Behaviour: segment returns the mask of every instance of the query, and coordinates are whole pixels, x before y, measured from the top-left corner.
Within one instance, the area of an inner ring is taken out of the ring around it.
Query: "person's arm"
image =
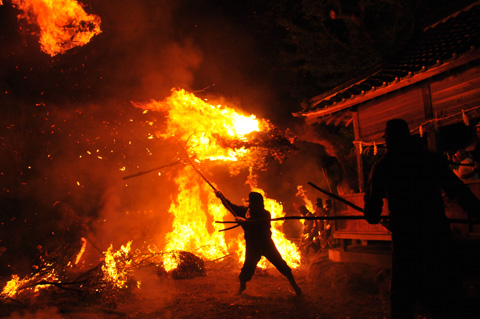
[[[244,218],[247,208],[243,206],[239,206],[232,203],[225,197],[221,191],[215,190],[215,194],[221,201],[224,206],[233,216],[237,218],[237,217]]]
[[[382,211],[383,203],[383,199],[386,195],[386,186],[380,168],[376,166],[372,169],[371,173],[367,188],[366,189],[364,199],[364,215],[368,223],[373,224],[377,224],[380,222],[380,218]]]

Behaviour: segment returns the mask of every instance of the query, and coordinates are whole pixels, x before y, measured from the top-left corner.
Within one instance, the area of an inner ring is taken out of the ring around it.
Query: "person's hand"
[[[236,216],[235,219],[238,223],[241,223],[246,221],[246,219],[241,217]]]
[[[222,198],[223,196],[222,192],[218,190],[215,190],[215,194],[217,198]]]

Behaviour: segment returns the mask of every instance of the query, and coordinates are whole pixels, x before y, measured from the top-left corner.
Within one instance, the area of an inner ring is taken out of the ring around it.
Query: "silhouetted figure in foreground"
[[[241,294],[246,288],[246,284],[252,277],[255,271],[256,267],[262,256],[264,256],[288,279],[296,294],[301,295],[301,290],[296,283],[291,270],[278,251],[271,237],[271,215],[269,211],[265,210],[263,196],[257,192],[253,192],[249,193],[249,207],[232,204],[220,191],[215,191],[216,196],[220,198],[223,204],[235,217],[236,221],[240,223],[244,231],[244,236],[246,244],[246,254],[244,264],[239,275],[240,285],[238,293]]]
[[[372,170],[368,188],[365,194],[365,217],[370,224],[379,223],[384,197],[388,198],[388,206],[390,214],[393,247],[392,258],[391,307],[392,319],[407,319],[414,318],[416,302],[421,302],[432,314],[433,318],[468,318],[466,296],[458,269],[456,269],[450,225],[445,213],[441,190],[443,189],[448,196],[456,200],[470,216],[477,217],[480,213],[479,201],[468,188],[452,171],[445,160],[437,154],[429,151],[412,141],[407,123],[400,119],[387,121],[385,136],[387,153]]]

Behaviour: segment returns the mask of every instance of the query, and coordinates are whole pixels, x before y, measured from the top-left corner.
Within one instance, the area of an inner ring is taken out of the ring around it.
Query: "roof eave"
[[[339,112],[376,98],[407,87],[412,85],[429,79],[435,76],[480,59],[480,50],[477,49],[469,54],[462,56],[451,61],[425,71],[400,80],[398,82],[366,92],[364,94],[355,96],[350,99],[336,103],[332,106],[309,112],[299,112],[292,114],[297,117],[304,117],[307,124],[311,124],[317,122],[319,118]]]

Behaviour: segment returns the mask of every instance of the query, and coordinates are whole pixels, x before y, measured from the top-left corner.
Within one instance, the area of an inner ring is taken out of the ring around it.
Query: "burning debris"
[[[205,276],[206,274],[205,265],[203,260],[192,253],[184,251],[172,252],[173,258],[177,260],[177,265],[175,269],[171,271],[172,278],[177,279],[186,279],[195,277],[200,276]]]
[[[96,15],[86,13],[81,4],[74,0],[57,0],[53,1],[43,0],[12,0],[12,4],[22,12],[18,16],[19,20],[25,20],[31,25],[35,25],[39,29],[34,31],[39,33],[39,42],[43,51],[53,57],[58,54],[64,53],[68,50],[77,46],[82,46],[89,42],[92,37],[101,33],[100,26],[100,18]]]
[[[204,261],[192,253],[184,251],[177,251],[166,253],[155,253],[151,251],[144,253],[142,249],[131,250],[132,241],[115,251],[111,245],[103,254],[104,256],[99,264],[85,271],[85,266],[70,263],[63,265],[42,259],[40,264],[33,273],[23,278],[15,275],[7,282],[0,293],[0,302],[4,304],[12,304],[24,307],[29,307],[34,304],[39,297],[43,296],[42,300],[46,299],[57,305],[62,302],[71,303],[73,299],[81,306],[100,305],[114,308],[119,304],[124,302],[127,298],[132,296],[136,289],[141,289],[141,282],[135,279],[135,270],[147,267],[154,267],[157,271],[158,276],[162,277],[169,276],[174,279],[185,279],[206,275]],[[174,260],[176,265],[169,273],[165,269],[165,264]],[[77,256],[77,260],[82,258],[85,247],[83,245],[81,250]]]

